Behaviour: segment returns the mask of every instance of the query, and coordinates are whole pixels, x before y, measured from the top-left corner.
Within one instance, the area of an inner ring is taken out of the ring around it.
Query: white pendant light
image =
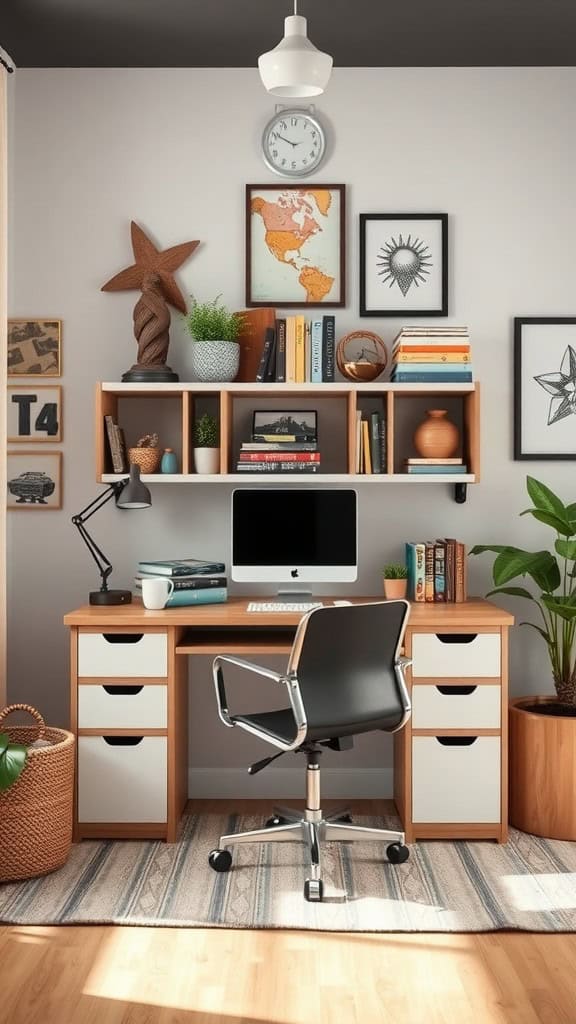
[[[298,98],[317,96],[324,91],[329,81],[333,60],[331,56],[318,50],[307,37],[307,19],[297,14],[297,0],[294,0],[294,14],[285,18],[284,38],[274,49],[260,56],[258,60],[259,71],[263,83],[268,92],[279,97]]]

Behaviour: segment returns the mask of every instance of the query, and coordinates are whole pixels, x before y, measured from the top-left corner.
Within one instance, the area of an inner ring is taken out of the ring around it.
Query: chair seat
[[[275,739],[288,743],[293,742],[297,732],[293,714],[291,709],[283,709],[275,711],[231,716],[235,725],[248,725]],[[401,717],[397,711],[391,711],[388,715],[383,717],[376,725],[371,721],[353,723],[342,721],[335,721],[329,725],[316,726],[309,724],[307,734],[307,741],[318,742],[379,729],[392,730],[398,726]]]
[[[294,740],[297,731],[293,714],[290,708],[256,714],[236,715],[231,717],[234,724],[245,724],[253,727],[272,737],[286,743],[290,743]]]

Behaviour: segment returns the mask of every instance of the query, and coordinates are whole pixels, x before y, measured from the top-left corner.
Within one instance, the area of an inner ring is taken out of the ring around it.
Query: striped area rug
[[[409,862],[399,866],[388,864],[380,844],[326,844],[323,848],[324,903],[311,905],[303,899],[304,849],[298,844],[255,845],[235,848],[232,871],[216,875],[207,865],[207,856],[221,833],[261,826],[263,820],[252,815],[241,817],[213,814],[191,815],[184,819],[180,842],[173,845],[143,841],[85,841],[74,847],[67,865],[52,875],[22,883],[0,884],[0,922],[41,925],[98,923],[202,927],[307,929],[385,932],[472,932],[515,929],[548,932],[576,931],[576,843],[543,840],[513,830],[508,845],[499,846],[492,842],[432,841],[414,844]],[[394,826],[394,819],[355,817],[357,823]]]

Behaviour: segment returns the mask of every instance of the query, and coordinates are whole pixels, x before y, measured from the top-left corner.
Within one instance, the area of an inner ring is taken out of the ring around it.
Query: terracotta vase
[[[447,410],[441,409],[429,409],[426,414],[426,419],[417,427],[413,437],[414,446],[419,456],[423,458],[429,458],[440,459],[453,457],[458,450],[460,442],[460,434],[458,428],[447,417]]]
[[[385,599],[392,600],[402,599],[406,597],[407,589],[407,579],[388,579],[384,578],[383,582],[384,588]]]
[[[576,789],[576,718],[550,714],[541,714],[527,708],[556,702],[549,697],[523,697],[511,701],[509,716],[510,796],[510,823],[522,831],[552,839],[576,841],[576,803],[574,796]]]

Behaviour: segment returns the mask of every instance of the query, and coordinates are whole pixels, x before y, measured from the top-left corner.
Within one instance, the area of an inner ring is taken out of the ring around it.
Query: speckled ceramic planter
[[[240,346],[237,342],[225,341],[192,341],[190,351],[190,365],[193,376],[197,381],[210,383],[215,382],[231,382],[236,378],[239,367]]]

